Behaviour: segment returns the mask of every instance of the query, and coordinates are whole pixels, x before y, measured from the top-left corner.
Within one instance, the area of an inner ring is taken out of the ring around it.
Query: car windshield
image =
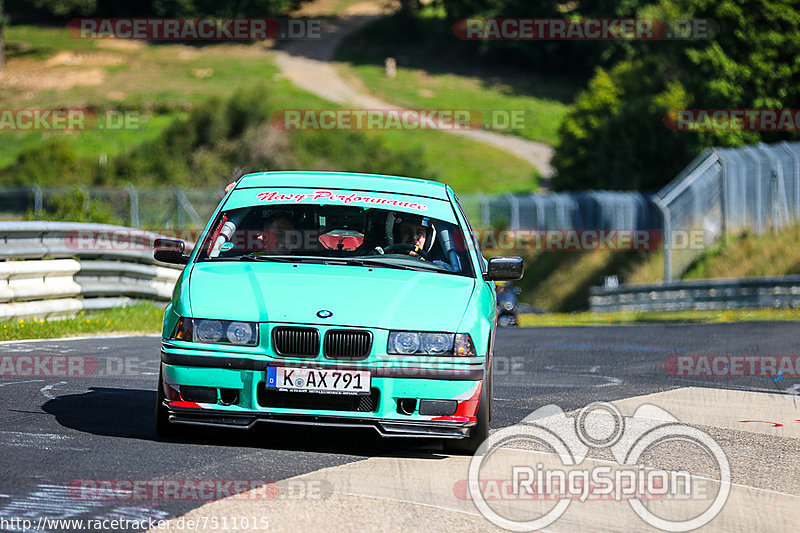
[[[348,206],[282,204],[278,205],[248,207],[221,212],[207,233],[198,256],[198,261],[228,261],[303,262],[403,269],[461,275],[473,277],[473,270],[464,235],[460,227],[454,224],[422,215],[383,209]]]

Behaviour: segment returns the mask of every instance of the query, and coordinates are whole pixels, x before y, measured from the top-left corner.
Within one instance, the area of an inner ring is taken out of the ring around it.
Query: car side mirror
[[[488,281],[500,281],[517,280],[521,278],[523,274],[523,259],[519,257],[494,257],[489,259],[487,271],[483,278]]]
[[[154,244],[154,258],[158,261],[173,264],[180,264],[184,265],[188,263],[189,256],[185,254],[185,244],[183,240],[164,238],[156,238]]]

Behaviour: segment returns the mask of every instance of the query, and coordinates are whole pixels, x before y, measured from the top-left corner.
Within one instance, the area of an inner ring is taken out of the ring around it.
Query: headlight
[[[202,319],[181,318],[176,326],[171,339],[194,342],[228,344],[246,346],[255,346],[258,342],[258,323]]]
[[[388,340],[387,353],[401,355],[451,355],[471,357],[476,355],[473,343],[469,335],[465,333],[454,334],[450,333],[425,332],[391,331]]]
[[[421,346],[421,339],[420,334],[412,332],[391,332],[389,338],[389,343],[388,352],[406,355],[417,353]]]
[[[504,301],[502,304],[503,309],[507,311],[509,311],[513,310],[514,306],[514,304],[510,301]]]

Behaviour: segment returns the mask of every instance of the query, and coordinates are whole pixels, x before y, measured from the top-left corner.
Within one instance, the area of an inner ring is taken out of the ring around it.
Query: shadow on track
[[[256,424],[252,430],[181,426],[183,432],[181,437],[167,440],[156,436],[154,407],[156,400],[156,392],[151,390],[92,387],[86,393],[60,396],[45,403],[41,408],[46,412],[55,416],[57,422],[65,427],[96,435],[180,444],[228,447],[241,447],[341,454],[367,457],[386,455],[435,459],[440,457],[430,453],[442,449],[438,442],[429,442],[424,439],[383,439],[368,429],[309,428],[266,423]]]

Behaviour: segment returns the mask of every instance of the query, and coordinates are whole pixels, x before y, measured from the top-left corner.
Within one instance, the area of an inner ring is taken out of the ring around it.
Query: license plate
[[[343,394],[370,394],[371,376],[369,371],[330,370],[286,367],[267,367],[267,374],[266,387],[270,389],[310,392],[319,392]]]

